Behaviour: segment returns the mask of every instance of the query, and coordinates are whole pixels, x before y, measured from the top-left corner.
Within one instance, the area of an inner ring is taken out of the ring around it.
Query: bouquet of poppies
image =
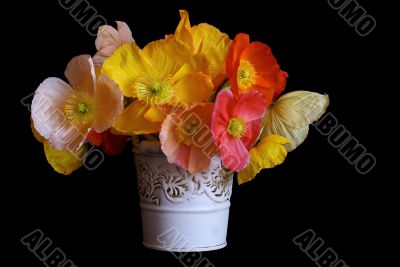
[[[169,163],[177,165],[191,173],[197,173],[207,169],[213,157],[220,157],[225,168],[238,173],[238,182],[242,183],[253,179],[260,170],[282,164],[287,154],[304,141],[308,133],[309,125],[324,113],[329,103],[328,96],[305,91],[296,91],[280,96],[285,88],[288,74],[281,70],[268,45],[255,41],[251,42],[248,34],[240,33],[232,40],[217,28],[205,23],[191,26],[187,11],[180,11],[181,19],[174,34],[166,35],[164,39],[154,41],[141,48],[136,44],[126,23],[117,21],[117,29],[107,25],[100,27],[95,43],[97,50],[96,56],[83,55],[73,58],[67,66],[65,73],[68,83],[58,78],[47,78],[36,90],[32,104],[32,129],[37,139],[43,143],[47,160],[57,172],[68,174],[83,165],[88,143],[101,147],[106,155],[118,155],[123,149],[128,138],[132,138],[137,142],[154,142],[167,158]]]

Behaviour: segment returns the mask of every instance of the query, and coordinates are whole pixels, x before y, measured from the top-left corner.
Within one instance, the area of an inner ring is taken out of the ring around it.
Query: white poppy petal
[[[49,78],[42,82],[36,91],[32,103],[32,120],[35,128],[38,133],[50,142],[52,146],[59,150],[63,150],[70,146],[74,149],[76,149],[82,141],[80,138],[70,134],[74,133],[70,129],[73,127],[66,117],[64,111],[64,106],[70,95],[74,93],[74,89],[69,85],[60,79],[56,78]],[[81,133],[80,128],[77,132]]]

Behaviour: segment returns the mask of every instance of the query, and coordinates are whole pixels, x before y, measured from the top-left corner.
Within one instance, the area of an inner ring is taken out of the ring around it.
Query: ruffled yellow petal
[[[47,161],[53,168],[57,172],[61,174],[68,175],[74,171],[82,166],[84,162],[84,157],[87,151],[86,146],[82,146],[79,150],[73,153],[69,151],[64,151],[58,150],[52,147],[46,139],[44,142],[44,149]]]
[[[205,23],[190,27],[189,15],[187,11],[180,10],[181,20],[177,27],[174,37],[174,39],[186,46],[195,56],[204,56],[207,60],[209,65],[206,72],[204,68],[202,71],[212,76],[215,88],[219,87],[223,82],[226,77],[225,62],[226,55],[232,43],[232,41],[227,34],[223,33],[213,26]],[[171,39],[170,35],[165,38],[167,39]]]
[[[152,122],[163,122],[165,118],[165,116],[164,112],[155,106],[151,106],[144,115],[144,118]]]
[[[144,116],[150,107],[142,101],[135,101],[123,110],[115,123],[114,122],[113,128],[119,133],[127,135],[131,135],[150,134],[159,132],[161,128],[161,122],[152,122],[146,119]]]
[[[217,28],[211,25],[204,23],[202,23],[193,27],[192,28],[193,44],[196,52],[203,53],[207,57],[211,64],[213,70],[219,69],[220,65],[224,65],[225,61],[226,55],[232,43],[232,41],[227,34],[223,33]]]
[[[141,55],[142,52],[139,48],[135,43],[128,43],[121,46],[108,58],[104,61],[102,69],[102,74],[106,75],[118,84],[124,95],[130,97],[136,97],[136,93],[135,89],[133,85],[137,78],[141,77],[144,72],[148,69],[145,62],[142,60]]]
[[[153,41],[144,47],[142,55],[142,60],[149,63],[151,67],[147,73],[147,78],[153,80],[160,80],[169,78],[173,76],[186,64],[190,63],[191,59],[191,54],[187,47],[180,43],[175,40],[166,40],[165,39],[161,40]]]
[[[290,143],[287,139],[281,136],[277,135],[271,135],[262,139],[255,147],[250,150],[250,161],[246,168],[242,171],[238,173],[238,183],[241,184],[250,181],[263,169],[272,168],[280,164],[286,159],[287,151],[284,145]]]
[[[187,11],[183,10],[180,10],[180,15],[181,19],[176,29],[175,34],[174,36],[176,40],[180,42],[186,46],[192,51],[193,51],[193,39],[191,31],[191,27],[189,19],[189,15]]]
[[[203,101],[208,99],[212,95],[213,91],[213,84],[211,79],[209,76],[202,73],[195,73],[187,75],[183,78],[176,84],[175,89],[175,95],[177,103],[192,104],[199,103]]]

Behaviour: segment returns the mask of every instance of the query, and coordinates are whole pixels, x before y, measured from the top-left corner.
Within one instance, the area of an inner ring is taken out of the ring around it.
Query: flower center
[[[85,94],[73,93],[66,102],[64,106],[64,113],[67,119],[73,124],[85,124],[89,123],[93,120],[94,110],[94,100],[89,96]]]
[[[186,122],[185,124],[181,125],[177,125],[175,129],[176,133],[177,133],[178,139],[179,142],[189,146],[193,144],[193,138],[194,134],[197,130],[198,126],[198,124],[194,122]]]
[[[173,85],[170,80],[154,81],[144,78],[137,80],[134,85],[135,90],[138,98],[143,101],[150,105],[162,105],[170,102],[174,94],[174,89]]]
[[[245,60],[241,60],[238,69],[237,74],[237,78],[238,86],[241,91],[245,91],[250,87],[254,85],[255,85],[257,73],[253,65],[249,62]]]
[[[246,122],[241,118],[231,118],[228,125],[227,130],[230,135],[236,138],[241,138],[245,134],[247,127]]]

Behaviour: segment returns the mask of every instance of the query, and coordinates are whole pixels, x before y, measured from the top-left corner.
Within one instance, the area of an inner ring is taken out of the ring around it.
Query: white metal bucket
[[[219,157],[214,157],[208,169],[202,173],[191,174],[176,165],[168,163],[166,157],[160,153],[153,154],[149,153],[143,153],[135,151],[135,161],[137,172],[143,230],[143,243],[145,247],[158,250],[187,252],[188,251],[207,251],[219,249],[225,247],[229,213],[230,201],[232,190],[232,173],[223,168]]]

